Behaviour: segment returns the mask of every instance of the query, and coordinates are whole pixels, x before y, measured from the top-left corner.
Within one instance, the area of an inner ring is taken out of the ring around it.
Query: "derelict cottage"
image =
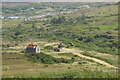
[[[35,45],[29,44],[26,49],[26,52],[29,53],[40,53],[40,47],[37,45]]]

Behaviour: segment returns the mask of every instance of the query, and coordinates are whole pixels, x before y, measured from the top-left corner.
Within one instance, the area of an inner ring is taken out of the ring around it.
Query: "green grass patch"
[[[77,71],[62,72],[60,73],[45,73],[38,75],[31,75],[33,76],[26,74],[28,75],[20,75],[12,77],[13,78],[19,79],[22,78],[29,78],[31,80],[34,78],[45,78],[43,79],[50,78],[61,78],[65,79],[74,78],[117,78],[117,73],[115,72],[108,72],[100,71],[96,70],[92,71],[85,69],[84,70],[79,72]],[[3,76],[3,79],[4,80],[4,78],[5,78],[7,77]]]
[[[57,55],[64,56],[69,56],[73,57],[76,56],[72,53],[61,53]]]
[[[51,46],[45,46],[44,49],[47,50],[52,50],[55,49]]]
[[[83,54],[83,55],[95,58],[102,60],[110,64],[115,64],[114,61],[113,61],[109,59],[104,58],[96,56],[93,55],[88,52],[85,51],[85,52],[80,53]]]

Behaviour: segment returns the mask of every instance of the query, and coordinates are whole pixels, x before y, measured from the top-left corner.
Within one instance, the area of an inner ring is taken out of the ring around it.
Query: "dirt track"
[[[112,65],[106,62],[99,59],[94,58],[80,54],[80,53],[84,51],[76,49],[71,49],[65,48],[61,51],[64,52],[71,52],[76,55],[78,55],[80,57],[92,60],[96,62],[104,65],[108,67],[115,68],[119,68],[117,67]],[[59,44],[59,42],[54,42],[50,43],[47,43],[45,46],[57,44]],[[35,43],[39,43],[41,42],[37,42]]]
[[[70,49],[64,48],[63,52],[72,52],[74,54],[79,56],[80,57],[92,60],[96,62],[104,65],[108,67],[115,68],[119,68],[117,67],[116,67],[106,62],[99,59],[94,58],[90,57],[80,54],[80,52],[84,52],[83,51],[75,49]]]
[[[85,52],[84,51],[74,48],[69,49],[71,48],[67,49],[69,48],[65,48],[61,51],[64,52],[68,52],[66,53],[70,52],[74,54],[79,56],[80,57],[92,60],[96,62],[104,65],[108,67],[115,68],[119,68],[117,67],[116,67],[106,62],[99,59],[94,58],[80,54],[81,52]],[[45,44],[45,46],[57,44],[59,44],[59,42],[51,42],[53,43],[49,43]],[[33,42],[36,43],[43,43],[41,42]],[[27,44],[28,44],[28,43],[27,42]]]

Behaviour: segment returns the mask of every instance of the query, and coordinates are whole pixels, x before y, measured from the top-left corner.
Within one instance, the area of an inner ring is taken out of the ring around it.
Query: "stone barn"
[[[31,44],[27,46],[26,51],[28,53],[40,53],[40,47],[37,45],[33,45]]]

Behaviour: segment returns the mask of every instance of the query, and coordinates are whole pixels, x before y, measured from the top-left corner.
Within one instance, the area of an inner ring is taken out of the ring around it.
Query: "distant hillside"
[[[27,3],[21,2],[22,3],[13,2],[15,3],[11,2],[6,2],[1,4],[3,5],[2,8],[3,16],[31,16],[38,15],[42,13],[46,13],[49,12],[50,8],[55,12],[61,11],[65,9],[79,9],[83,7],[81,6],[88,5],[91,7],[97,7],[105,5],[113,4],[115,3],[79,3],[81,2],[76,3],[64,2],[66,3],[58,2],[60,3],[54,2],[50,2],[50,3],[48,2],[44,3],[46,2],[34,3],[36,2],[32,3],[28,2],[29,3],[25,2]],[[47,9],[49,10],[46,10]],[[45,11],[42,11],[43,10]],[[43,12],[40,12],[41,11]]]
[[[79,10],[69,14],[63,14],[59,15],[51,16],[49,20],[45,21],[41,21],[38,19],[32,19],[27,21],[15,20],[4,20],[3,23],[3,32],[2,34],[4,38],[7,38],[12,39],[18,41],[20,41],[25,38],[36,39],[45,39],[51,41],[61,41],[69,47],[77,47],[83,49],[89,50],[93,50],[101,52],[109,53],[114,54],[118,54],[118,47],[119,45],[117,44],[118,40],[118,6],[113,4],[112,5],[108,5],[94,8],[83,8]],[[52,4],[54,3],[49,3]]]
[[[2,5],[3,6],[13,7],[18,6],[29,5],[31,3],[27,2],[3,2]]]
[[[1,37],[2,43],[2,70],[3,72],[2,77],[3,79],[10,78],[21,78],[19,79],[26,78],[63,78],[118,78],[118,54],[119,56],[118,50],[120,47],[118,43],[118,30],[119,32],[118,23],[118,17],[120,13],[118,13],[118,4],[114,3],[3,3],[3,16],[5,17],[0,17],[2,21],[1,27],[0,27],[2,38]],[[40,53],[27,53],[26,48],[30,44],[40,46]]]

